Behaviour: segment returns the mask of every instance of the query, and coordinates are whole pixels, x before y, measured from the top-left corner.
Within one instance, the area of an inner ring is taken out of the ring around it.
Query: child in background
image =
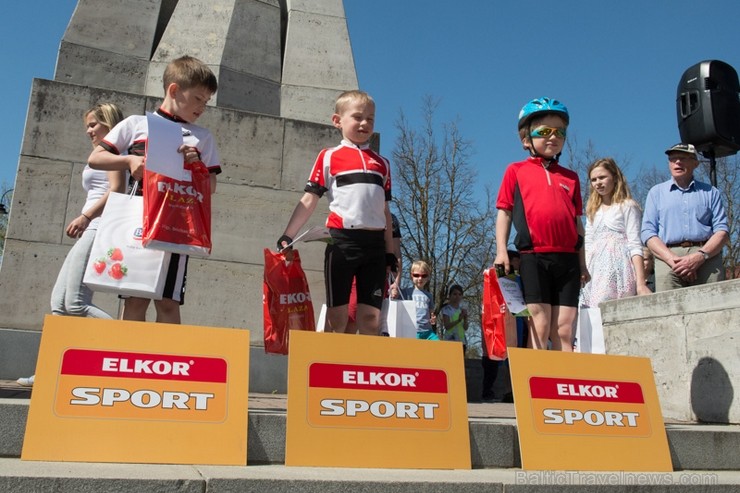
[[[163,75],[164,101],[154,115],[181,124],[184,143],[176,150],[183,154],[184,163],[202,162],[210,172],[211,194],[216,190],[216,175],[221,172],[220,160],[212,134],[206,129],[193,124],[206,110],[206,104],[218,89],[217,79],[208,66],[196,58],[189,56],[183,56],[172,61],[168,64]],[[133,181],[141,181],[144,173],[145,152],[148,135],[147,116],[134,114],[116,125],[93,151],[89,158],[90,168],[105,170],[129,170]],[[180,324],[180,307],[184,302],[188,256],[172,253],[162,299],[155,300],[156,322]],[[131,297],[124,300],[123,320],[145,321],[151,299]],[[142,187],[138,186],[137,194],[142,194]]]
[[[415,302],[417,321],[416,319],[417,339],[436,340],[440,340],[433,327],[437,321],[433,311],[434,303],[432,294],[424,289],[428,283],[431,271],[430,266],[424,261],[418,260],[413,262],[411,269],[411,279],[414,287],[404,288],[399,291],[395,286],[391,286],[391,298],[411,300]]]
[[[461,285],[455,284],[449,288],[448,295],[448,303],[443,306],[440,312],[442,317],[443,333],[443,340],[461,342],[463,347],[463,353],[466,349],[466,337],[465,333],[468,328],[468,314],[466,308],[462,307],[463,291]]]
[[[326,224],[334,243],[326,246],[324,266],[327,308],[327,332],[346,332],[349,319],[349,306],[352,283],[356,281],[357,302],[356,327],[360,334],[378,335],[385,281],[388,269],[397,265],[392,236],[392,222],[389,204],[391,197],[391,178],[389,161],[370,149],[368,142],[373,133],[375,117],[375,102],[367,93],[355,90],[342,93],[336,100],[332,123],[342,133],[342,141],[337,147],[322,150],[316,160],[301,198],[295,207],[284,233],[277,241],[278,251],[286,248],[311,216],[322,196],[327,193],[330,211]]]
[[[629,296],[651,294],[647,284],[643,258],[643,249],[640,238],[641,212],[639,205],[633,200],[625,176],[612,158],[604,158],[597,160],[589,166],[590,192],[586,207],[585,249],[587,266],[592,279],[581,291],[581,307],[598,308],[600,303]]]

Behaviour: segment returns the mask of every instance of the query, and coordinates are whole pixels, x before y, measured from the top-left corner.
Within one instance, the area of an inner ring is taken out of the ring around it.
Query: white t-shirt
[[[83,188],[87,193],[86,201],[82,209],[83,214],[92,207],[105,193],[109,188],[109,183],[106,171],[99,170],[95,170],[86,165],[82,173],[82,184]],[[96,230],[100,221],[100,215],[90,221],[87,230]]]

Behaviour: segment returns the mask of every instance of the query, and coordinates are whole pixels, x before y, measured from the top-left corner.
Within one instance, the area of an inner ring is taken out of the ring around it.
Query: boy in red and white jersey
[[[276,243],[279,250],[288,246],[313,213],[321,197],[327,194],[330,212],[326,222],[334,242],[326,247],[324,268],[326,285],[327,315],[327,331],[345,332],[348,320],[348,306],[353,278],[357,281],[357,328],[361,334],[377,335],[387,267],[397,266],[393,248],[391,217],[389,206],[391,198],[391,178],[389,161],[369,148],[368,142],[373,133],[375,114],[375,102],[366,92],[353,90],[342,93],[336,101],[332,124],[342,132],[342,141],[338,146],[321,150],[311,172],[302,197],[296,206],[283,234]]]

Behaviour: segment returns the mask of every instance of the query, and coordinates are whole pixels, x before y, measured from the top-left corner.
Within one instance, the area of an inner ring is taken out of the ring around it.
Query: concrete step
[[[716,425],[692,425],[668,423],[666,427],[674,470],[697,470],[740,471],[740,426]],[[492,403],[488,404],[468,404],[472,467],[478,469],[503,468],[520,468],[519,446],[513,404]],[[284,464],[287,398],[283,395],[249,394],[248,447],[247,457],[249,465]],[[0,457],[18,458],[21,452],[29,403],[29,399],[0,399]]]
[[[136,492],[179,493],[288,492],[317,493],[372,492],[395,493],[435,493],[439,492],[472,493],[588,493],[592,492],[625,493],[665,493],[676,491],[683,493],[736,492],[740,489],[740,471],[688,471],[665,473],[523,471],[516,469],[433,470],[354,469],[287,467],[279,465],[259,465],[243,467],[223,466],[189,466],[31,462],[0,458],[0,491],[5,493],[28,492],[79,493]]]
[[[30,399],[31,395],[32,387],[24,386],[19,385],[16,381],[0,380],[0,398]]]

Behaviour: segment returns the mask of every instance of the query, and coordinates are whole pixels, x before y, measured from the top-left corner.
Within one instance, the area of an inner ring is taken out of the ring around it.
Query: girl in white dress
[[[640,239],[641,215],[640,206],[632,199],[625,177],[612,158],[596,160],[589,168],[590,192],[586,207],[585,252],[588,271],[591,275],[591,280],[582,290],[580,307],[597,307],[602,302],[629,296],[651,294],[647,285],[643,262],[643,251]]]

